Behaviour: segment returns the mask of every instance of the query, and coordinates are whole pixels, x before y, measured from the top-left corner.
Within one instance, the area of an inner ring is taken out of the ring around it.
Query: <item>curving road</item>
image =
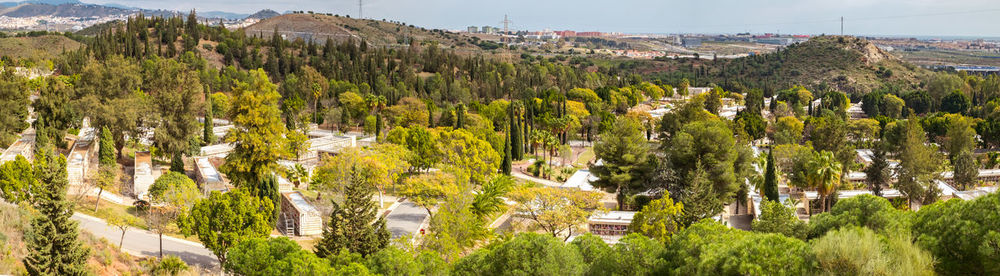
[[[197,265],[203,268],[212,269],[218,268],[217,258],[201,244],[168,236],[163,236],[163,255],[176,255],[190,265]],[[141,229],[129,228],[126,232],[122,246],[124,251],[134,255],[155,257],[159,256],[159,237],[155,234]],[[71,218],[79,222],[80,230],[89,232],[99,238],[105,238],[111,243],[116,245],[121,238],[121,231],[117,228],[107,225],[104,220],[76,212]]]

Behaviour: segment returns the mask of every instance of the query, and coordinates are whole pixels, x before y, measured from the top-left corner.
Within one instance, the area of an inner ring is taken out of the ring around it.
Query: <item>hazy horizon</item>
[[[421,1],[389,0],[363,0],[364,18],[393,20],[428,28],[463,29],[467,26],[501,26],[504,14],[510,16],[512,30],[565,30],[635,33],[728,33],[840,34],[840,16],[844,17],[844,33],[850,35],[876,36],[973,37],[1000,38],[1000,32],[995,19],[1000,13],[1000,1],[978,0],[937,1],[931,0],[855,0],[833,1],[809,0],[776,0],[763,3],[734,0],[706,1],[668,1],[634,0],[619,1],[614,5],[607,5],[605,1],[583,0],[577,1],[528,1],[522,0],[496,1],[427,0]],[[252,0],[248,1],[229,0],[175,1],[135,0],[82,0],[87,3],[106,4],[111,3],[150,9],[218,11],[250,14],[263,9],[271,9],[282,13],[293,10],[300,10],[358,16],[358,0],[306,0],[290,2]]]

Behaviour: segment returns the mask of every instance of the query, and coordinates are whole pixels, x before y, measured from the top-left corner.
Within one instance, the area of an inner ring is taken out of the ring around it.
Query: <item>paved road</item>
[[[411,202],[407,201],[402,203],[393,210],[389,214],[386,218],[386,224],[394,240],[395,239],[407,235],[414,235],[418,234],[420,227],[424,221],[429,215],[425,209],[416,205]]]
[[[200,244],[190,241],[164,236],[163,243],[163,255],[176,255],[190,265],[199,265],[203,268],[218,268],[217,258],[207,249]],[[159,240],[157,235],[144,230],[131,228],[126,231],[122,250],[134,255],[151,256],[159,256]],[[121,231],[116,228],[107,225],[105,221],[76,212],[71,218],[79,222],[80,229],[93,234],[97,237],[106,239],[116,245],[121,238]]]

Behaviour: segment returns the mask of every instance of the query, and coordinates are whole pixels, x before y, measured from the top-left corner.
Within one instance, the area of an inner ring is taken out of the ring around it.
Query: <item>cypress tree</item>
[[[459,129],[464,128],[465,112],[465,108],[464,104],[459,104],[455,110],[455,129]]]
[[[203,139],[205,145],[209,145],[214,144],[215,140],[213,128],[214,126],[213,119],[214,121],[213,106],[212,99],[210,95],[210,89],[207,84],[205,87],[205,98],[206,108],[204,120]]]
[[[99,164],[102,166],[111,166],[115,164],[115,159],[116,155],[115,144],[111,132],[106,126],[102,128],[101,134],[99,140]]]
[[[386,227],[384,218],[378,217],[376,221],[377,209],[372,199],[373,192],[370,186],[355,167],[351,170],[350,180],[344,189],[343,195],[344,201],[342,205],[332,200],[333,207],[327,227],[323,230],[323,237],[316,246],[315,254],[322,258],[339,254],[341,249],[346,249],[352,253],[358,253],[364,257],[374,253],[386,247],[389,243],[390,235]]]
[[[28,253],[22,261],[29,275],[85,275],[90,273],[86,262],[91,250],[78,241],[78,223],[70,219],[73,213],[71,205],[66,199],[65,190],[68,184],[65,158],[61,156],[54,158],[49,150],[43,148],[42,153],[35,157],[35,167],[38,178],[38,183],[45,186],[41,191],[36,202],[35,207],[39,214],[31,220],[31,228],[25,236]]]
[[[381,135],[382,131],[382,123],[383,125],[382,117],[380,112],[377,112],[376,114],[375,133],[376,137],[376,142],[379,142],[380,140]]]
[[[261,180],[260,184],[253,187],[253,194],[262,200],[266,199],[272,202],[274,206],[274,211],[270,219],[270,225],[275,226],[281,211],[281,194],[279,190],[279,184],[276,175],[270,175]]]
[[[510,129],[509,130],[509,137],[511,146],[512,154],[512,160],[519,160],[523,159],[524,152],[523,143],[523,134],[520,127],[520,120],[515,114],[512,107],[508,111]]]
[[[185,172],[184,165],[181,153],[175,153],[172,158],[171,162],[170,171],[172,171],[184,174]]]
[[[502,162],[500,166],[501,172],[505,175],[511,175],[512,167],[512,154],[511,137],[514,136],[508,129],[508,134],[505,140],[504,147],[504,153]]]
[[[779,194],[777,184],[777,178],[775,164],[774,165],[773,149],[769,151],[764,180],[763,193],[766,199],[771,201],[778,202],[779,200]]]

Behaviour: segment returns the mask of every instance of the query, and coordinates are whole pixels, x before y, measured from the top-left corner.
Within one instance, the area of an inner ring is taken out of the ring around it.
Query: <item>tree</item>
[[[907,230],[909,220],[904,216],[908,214],[894,208],[890,202],[885,198],[869,195],[860,195],[838,201],[829,212],[823,213],[810,218],[809,238],[815,238],[823,236],[829,231],[851,225],[865,227],[883,234],[901,233]]]
[[[203,141],[204,145],[211,145],[215,143],[216,138],[214,135],[214,131],[213,100],[210,94],[210,89],[206,84],[205,91],[205,113],[203,125]]]
[[[774,155],[773,154],[773,150],[768,152],[767,166],[765,170],[764,181],[762,189],[762,193],[767,200],[775,202],[779,202],[778,183],[777,174],[776,172]]]
[[[600,258],[591,263],[587,275],[655,275],[653,270],[666,264],[661,257],[664,251],[664,244],[656,240],[637,234],[629,234],[619,240],[608,254],[601,255]]]
[[[240,242],[228,251],[227,263],[221,264],[227,272],[237,275],[332,275],[339,274],[331,265],[329,260],[320,258],[308,251],[304,250],[295,242],[285,237],[269,238],[263,237],[248,239]]]
[[[463,129],[457,129],[452,131],[442,131],[438,139],[438,150],[441,154],[441,163],[445,164],[444,170],[453,174],[461,180],[468,179],[474,184],[484,183],[488,177],[497,172],[501,161],[501,157],[488,142],[475,137],[469,132]]]
[[[683,203],[674,203],[667,193],[661,198],[650,202],[634,215],[634,217],[629,227],[630,232],[644,235],[662,243],[668,242],[672,234],[680,230],[683,225]]]
[[[462,259],[455,264],[454,273],[460,275],[503,275],[507,274],[522,275],[581,275],[585,272],[586,266],[582,261],[582,256],[574,247],[556,238],[534,233],[522,233],[509,240],[486,249],[481,249]]]
[[[1000,215],[1000,193],[993,193],[968,201],[954,199],[922,207],[912,219],[912,231],[916,237],[915,240],[918,245],[932,253],[936,262],[935,269],[938,273],[948,275],[994,275],[1000,272]]]
[[[744,175],[749,171],[750,153],[746,145],[736,141],[731,130],[725,122],[715,119],[688,123],[670,141],[663,144],[667,156],[671,166],[675,169],[677,176],[682,177],[684,181],[669,184],[667,188],[676,198],[685,203],[686,213],[693,210],[687,197],[693,194],[694,185],[700,184],[692,180],[696,170],[704,170],[706,178],[711,186],[711,194],[722,204],[730,202],[739,187],[738,176]],[[709,208],[714,211],[715,207]]]
[[[713,217],[718,215],[723,211],[724,205],[721,198],[716,194],[714,186],[712,182],[709,178],[700,161],[696,161],[696,170],[690,172],[683,180],[687,184],[686,189],[681,191],[680,199],[684,206],[684,215],[683,219],[684,225],[690,225],[700,220]]]
[[[509,132],[506,136],[504,143],[504,147],[503,158],[500,167],[500,173],[506,175],[510,175],[512,170],[512,157],[510,137],[512,136]]]
[[[98,154],[100,166],[111,166],[116,164],[115,160],[115,142],[109,129],[105,125],[102,129],[99,139],[99,150]]]
[[[104,211],[104,216],[106,220],[107,225],[114,227],[118,229],[122,232],[119,244],[119,250],[121,250],[124,238],[127,230],[134,225],[138,225],[140,221],[135,217],[129,214],[118,211]]]
[[[535,222],[535,226],[554,237],[561,237],[566,240],[580,231],[579,226],[584,223],[594,210],[601,208],[599,201],[601,197],[600,193],[591,192],[572,189],[562,189],[546,187],[532,187],[530,188],[523,188],[513,191],[510,195],[510,199],[516,202],[516,212],[523,214]]]
[[[943,146],[949,155],[949,158],[954,164],[956,156],[963,151],[971,151],[975,150],[977,133],[973,126],[973,119],[965,116],[948,114],[950,115],[945,115],[945,120],[947,125],[945,133],[945,138],[943,142]]]
[[[26,235],[26,242],[27,254],[22,261],[29,275],[84,275],[89,274],[87,259],[91,250],[78,240],[78,223],[70,218],[73,213],[71,204],[66,198],[66,188],[68,184],[65,158],[61,156],[55,157],[47,150],[43,150],[43,155],[36,155],[36,174],[39,184],[44,186],[34,206],[38,213],[31,221],[31,228]]]
[[[244,189],[237,189],[224,194],[214,191],[210,194],[209,198],[198,201],[191,209],[188,214],[182,214],[178,219],[178,225],[184,235],[197,235],[202,244],[215,254],[221,264],[226,264],[228,250],[243,241],[255,238],[265,238],[272,230],[268,219],[273,213],[273,205],[269,199],[262,199],[252,196]]]
[[[776,145],[785,144],[798,144],[802,139],[804,124],[796,118],[791,116],[786,116],[778,119],[774,125],[773,129],[772,138]]]
[[[812,267],[810,249],[804,241],[777,234],[762,234],[732,229],[715,221],[706,219],[694,224],[675,234],[662,255],[667,264],[658,267],[654,274],[659,275],[698,275],[703,274],[736,275],[806,275]]]
[[[438,172],[433,172],[405,178],[399,195],[405,197],[413,203],[426,209],[428,214],[432,214],[431,209],[448,196],[459,192],[454,176],[446,173]]]
[[[941,100],[941,111],[952,113],[961,114],[966,113],[972,105],[971,100],[966,94],[958,90],[953,91],[942,99]]]
[[[14,160],[0,164],[0,189],[3,199],[9,203],[18,204],[22,202],[34,203],[45,190],[47,185],[39,184],[37,180],[35,171],[44,168],[38,167],[34,167],[25,157],[18,155]],[[36,165],[41,164],[36,161]]]
[[[148,212],[146,221],[150,229],[158,235],[160,244],[160,256],[162,259],[162,236],[167,230],[168,224],[185,212],[198,200],[201,194],[196,185],[192,180],[182,173],[172,171],[162,175],[150,186],[149,193],[151,203],[159,205]]]
[[[842,173],[842,168],[840,163],[836,161],[832,153],[827,151],[822,151],[817,153],[811,158],[806,166],[807,168],[806,178],[809,184],[808,185],[816,190],[820,198],[821,204],[821,211],[825,212],[829,208],[828,197],[835,192],[837,188],[841,185]]]
[[[323,231],[323,236],[316,247],[316,254],[321,257],[326,257],[335,255],[343,249],[365,256],[375,253],[388,245],[390,235],[386,227],[384,218],[380,217],[376,218],[378,210],[371,198],[372,194],[371,186],[358,169],[352,169],[350,180],[343,193],[344,202],[341,204],[331,200],[333,207],[327,227]]]
[[[968,150],[964,150],[956,155],[952,161],[954,166],[953,175],[954,183],[963,191],[975,187],[979,172],[977,164],[972,152]]]
[[[233,150],[227,157],[221,171],[228,176],[237,187],[249,187],[260,184],[265,177],[273,173],[277,167],[277,162],[284,154],[284,136],[286,129],[282,123],[278,103],[280,96],[271,82],[262,70],[252,70],[248,82],[238,82],[233,92],[234,97],[229,116],[235,127],[225,135],[224,142],[233,144]]]
[[[752,228],[754,232],[769,233],[774,233],[781,234],[786,236],[805,240],[808,230],[808,225],[799,219],[795,214],[795,210],[775,200],[767,200],[761,202],[761,216],[752,222]]]
[[[814,240],[812,250],[816,257],[819,271],[833,275],[935,275],[934,270],[935,259],[928,252],[924,251],[912,243],[908,234],[892,234],[884,237],[877,234],[872,230],[855,226],[849,226],[831,232],[820,238]]]
[[[472,213],[484,221],[491,215],[502,212],[506,206],[505,197],[515,184],[513,178],[506,176],[495,176],[487,182],[483,184],[480,190],[476,193],[470,206]]]
[[[866,175],[866,183],[868,184],[869,188],[873,195],[881,197],[882,195],[882,187],[890,185],[891,177],[891,169],[886,159],[886,153],[883,145],[878,145],[874,150],[871,164],[866,167],[864,171]]]
[[[99,189],[95,202],[95,206],[94,211],[97,212],[98,210],[99,204],[103,190],[112,188],[117,180],[118,176],[118,171],[117,164],[113,164],[112,166],[99,167],[98,173],[96,181],[96,185]]]
[[[367,258],[367,267],[374,273],[380,275],[398,275],[407,276],[430,275],[447,275],[449,268],[442,258],[432,252],[415,252],[405,251],[394,246],[390,246],[372,255]]]
[[[896,172],[897,176],[896,188],[906,197],[911,206],[915,202],[923,200],[928,203],[936,198],[928,195],[936,194],[933,180],[939,176],[938,171],[941,165],[939,154],[934,146],[926,144],[926,135],[917,119],[912,116],[904,122],[899,150],[896,154],[900,162]]]
[[[421,126],[411,126],[406,132],[404,144],[413,154],[413,157],[410,161],[411,165],[420,170],[426,170],[430,168],[439,161],[441,155],[437,146],[437,135],[426,128]]]
[[[619,209],[624,209],[626,196],[640,191],[645,182],[644,176],[647,172],[647,166],[650,156],[650,147],[643,136],[638,122],[628,118],[619,118],[594,146],[594,151],[597,159],[604,160],[602,165],[591,165],[591,170],[598,179],[591,184],[606,191],[616,193]]]
[[[202,107],[203,86],[196,71],[188,69],[185,65],[173,59],[153,59],[153,63],[144,67],[145,91],[149,91],[153,99],[152,103],[158,115],[159,120],[154,131],[154,139],[158,148],[167,154],[175,155],[182,154],[190,148],[190,138],[197,135],[197,122],[195,116]]]
[[[766,133],[767,124],[763,117],[759,114],[759,110],[756,114],[752,111],[744,110],[737,113],[735,121],[742,123],[744,130],[750,137],[741,137],[743,138],[747,138],[748,141],[762,139]]]
[[[112,188],[117,179],[119,170],[117,162],[115,162],[115,144],[110,131],[107,127],[103,127],[99,140],[99,168],[97,182],[97,186],[99,190],[95,203],[95,211],[96,213],[103,190]]]
[[[421,248],[435,252],[448,262],[455,262],[466,249],[472,247],[481,239],[489,234],[488,230],[483,226],[484,222],[473,214],[470,207],[473,197],[470,193],[455,193],[449,195],[438,207],[438,211],[431,218],[429,225],[429,234],[424,237]],[[459,190],[466,190],[470,189],[468,182],[460,182]]]

